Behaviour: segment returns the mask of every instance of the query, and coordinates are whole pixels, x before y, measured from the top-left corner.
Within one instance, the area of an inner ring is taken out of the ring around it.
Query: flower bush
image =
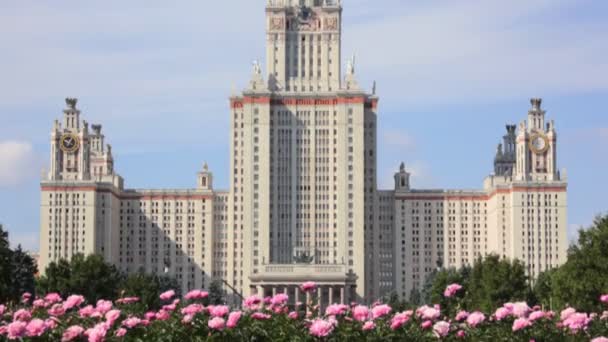
[[[389,305],[378,303],[371,306],[333,304],[321,311],[317,304],[292,303],[286,294],[278,294],[271,298],[250,297],[245,299],[241,309],[220,305],[204,306],[203,301],[209,294],[201,290],[195,290],[178,299],[174,291],[168,291],[160,295],[164,305],[159,310],[147,311],[140,305],[137,297],[121,298],[114,301],[101,300],[88,304],[82,296],[72,295],[65,299],[53,293],[37,299],[25,293],[19,306],[0,305],[0,341],[87,341],[91,342],[110,341],[365,341],[577,341],[608,342],[608,311],[597,313],[579,312],[573,308],[566,308],[559,312],[546,311],[538,307],[530,307],[525,303],[506,303],[492,313],[452,310],[456,315],[450,318],[440,306],[424,306],[411,311],[395,312]],[[458,300],[453,295],[463,287],[453,283],[446,290],[445,295],[458,310]],[[313,293],[317,286],[310,282],[302,285],[302,289]],[[608,294],[597,299],[608,307]]]

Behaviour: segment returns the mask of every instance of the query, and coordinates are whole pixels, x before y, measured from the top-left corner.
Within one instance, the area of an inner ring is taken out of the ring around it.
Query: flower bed
[[[10,308],[0,304],[0,340],[51,341],[292,341],[468,341],[580,341],[607,342],[608,328],[608,313],[581,313],[569,307],[560,312],[544,311],[537,307],[530,307],[525,303],[508,303],[492,313],[458,311],[449,318],[439,306],[424,306],[412,311],[395,312],[390,306],[378,303],[372,306],[334,304],[319,312],[318,306],[290,302],[287,295],[281,294],[267,298],[250,297],[244,301],[242,310],[234,310],[225,305],[207,306],[203,304],[208,295],[206,291],[196,290],[179,299],[172,290],[160,295],[165,304],[160,310],[146,311],[136,298],[122,298],[113,302],[101,300],[93,304],[86,303],[82,296],[74,295],[64,299],[57,294],[49,294],[42,298],[34,298],[24,293],[22,306]],[[445,295],[448,299],[462,289],[456,284],[446,288]],[[307,283],[302,287],[302,291],[315,292],[314,283]],[[608,295],[597,299],[608,305]]]

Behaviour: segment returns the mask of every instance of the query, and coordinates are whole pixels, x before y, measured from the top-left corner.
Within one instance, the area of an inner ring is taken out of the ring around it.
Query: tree
[[[219,305],[224,303],[224,292],[222,286],[222,282],[216,279],[211,282],[211,283],[209,287],[209,304],[214,305]]]
[[[465,287],[464,290],[456,294],[457,297],[462,298],[466,295],[466,284],[472,268],[466,266],[460,269],[452,268],[439,270],[433,273],[432,276],[427,277],[423,290],[424,299],[427,304],[440,304],[442,308],[444,308],[450,312],[453,301],[444,297],[444,292],[448,285],[457,283]]]
[[[568,261],[556,271],[551,278],[551,294],[556,306],[570,305],[579,310],[587,311],[601,309],[601,304],[598,299],[603,294],[608,293],[608,237],[608,216],[596,218],[594,225],[587,230],[579,230],[578,243],[570,247],[568,254]]]
[[[549,310],[553,309],[552,291],[553,283],[553,278],[557,270],[558,269],[552,269],[541,273],[537,278],[534,283],[532,297],[529,301],[531,303],[540,305]]]
[[[181,292],[176,280],[173,278],[148,274],[142,271],[137,273],[126,275],[121,283],[119,287],[119,297],[139,297],[143,308],[155,309],[159,309],[162,304],[159,297],[160,294],[168,290],[173,289],[179,298]]]
[[[413,305],[418,306],[422,304],[422,297],[420,292],[417,288],[413,288],[410,293],[410,297],[409,302]]]
[[[35,275],[37,272],[37,266],[33,258],[22,250],[20,245],[12,252],[11,261],[12,267],[10,291],[14,300],[18,300],[23,293],[27,292],[31,294],[35,294]]]
[[[466,293],[464,302],[467,309],[472,310],[481,310],[489,312],[507,302],[518,301],[525,301],[530,291],[527,282],[528,278],[526,275],[525,267],[523,263],[519,261],[509,261],[502,259],[496,255],[491,255],[484,258],[477,259],[470,271],[470,275],[465,283]]]
[[[10,295],[11,287],[10,289],[11,280],[12,266],[11,257],[12,253],[9,247],[8,233],[4,230],[2,225],[0,223],[0,302],[6,302],[10,299]]]
[[[122,279],[121,273],[112,265],[105,262],[102,256],[98,255],[90,255],[86,257],[80,254],[73,256],[70,262],[63,260],[51,263],[47,268],[44,276],[39,279],[38,286],[38,290],[42,293],[47,293],[56,292],[64,296],[75,294],[83,295],[89,303],[93,303],[100,299],[112,299],[117,297],[119,285]]]

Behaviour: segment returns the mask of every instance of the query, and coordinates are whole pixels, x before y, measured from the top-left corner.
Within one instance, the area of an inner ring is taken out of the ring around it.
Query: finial
[[[376,82],[374,79],[372,89],[372,95],[375,95],[376,93]]]
[[[353,54],[351,58],[347,61],[346,74],[349,75],[354,75],[355,73],[355,54]]]
[[[259,61],[260,60],[254,60],[252,64],[253,64],[253,73],[256,75],[261,75],[262,71],[261,72],[261,67]]]
[[[77,98],[66,98],[65,100],[68,107],[68,108],[72,109],[76,109],[76,107],[78,100]]]
[[[207,162],[204,162],[203,169],[204,172],[208,172],[208,166]]]
[[[534,111],[538,111],[541,109],[542,99],[540,98],[532,98],[530,101],[532,105],[532,110]]]
[[[400,165],[400,172],[405,172],[405,165],[403,161]]]

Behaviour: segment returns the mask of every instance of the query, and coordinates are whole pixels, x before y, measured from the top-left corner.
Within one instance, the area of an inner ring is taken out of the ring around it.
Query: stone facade
[[[76,99],[67,99],[62,123],[56,121],[52,130],[50,168],[41,181],[41,236],[40,267],[43,271],[49,262],[78,253],[99,253],[126,272],[146,271],[175,277],[185,290],[208,287],[213,278],[223,281],[230,301],[237,303],[241,295],[288,293],[293,300],[305,300],[296,285],[309,280],[319,282],[321,302],[371,301],[393,292],[406,298],[423,284],[425,277],[437,267],[459,267],[491,253],[525,261],[532,276],[566,261],[566,176],[557,172],[557,137],[553,122],[546,123],[540,99],[533,99],[527,121],[517,126],[510,125],[495,158],[495,174],[487,178],[482,190],[413,190],[405,164],[395,175],[395,189],[377,190],[377,96],[358,87],[354,57],[349,60],[343,77],[341,67],[341,1],[322,0],[306,1],[268,0],[266,9],[267,43],[266,75],[255,61],[249,85],[240,95],[230,97],[230,190],[218,191],[206,164],[197,175],[196,188],[189,190],[128,190],[115,170],[111,147],[106,144],[101,125],[90,125],[81,119]]]

